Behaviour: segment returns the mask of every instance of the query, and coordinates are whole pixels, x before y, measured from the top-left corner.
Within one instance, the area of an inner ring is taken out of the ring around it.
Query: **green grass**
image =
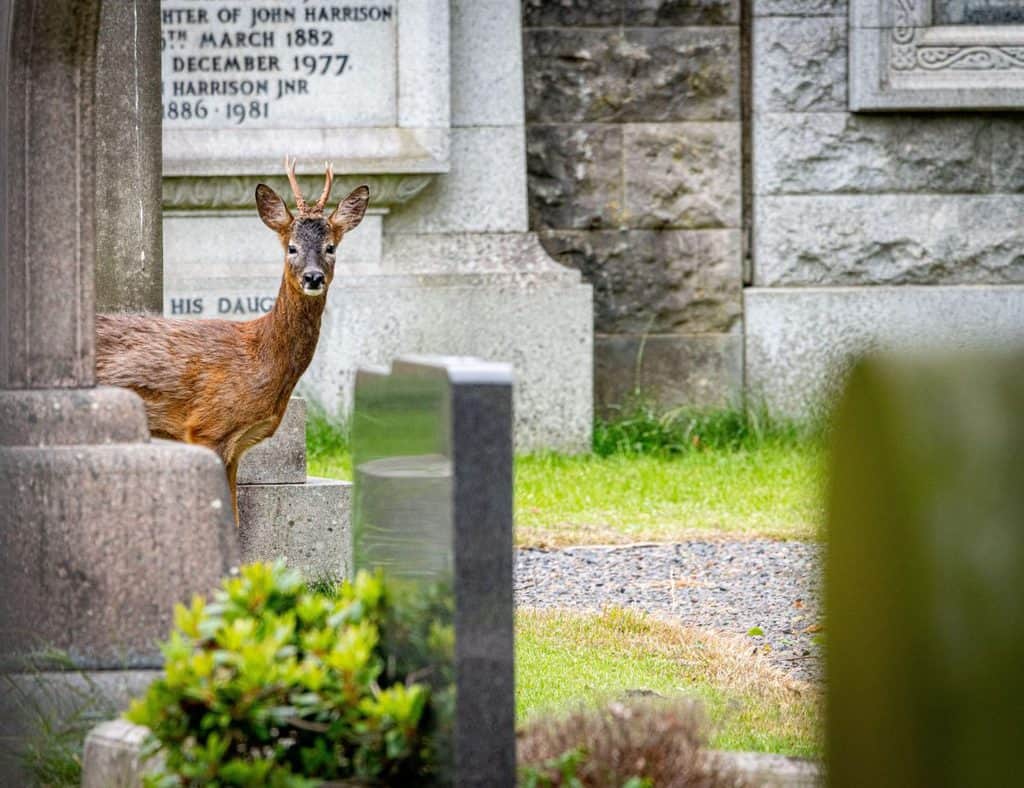
[[[759,535],[780,538],[815,539],[821,515],[822,451],[813,444],[734,450],[705,450],[672,457],[615,455],[609,457],[544,455],[518,457],[515,480],[517,540],[520,544],[556,546],[578,543],[618,543],[634,541],[664,541],[682,538],[695,532],[711,532],[734,537]]]
[[[308,414],[306,427],[307,449],[307,467],[310,475],[347,480],[352,480],[352,464],[349,431],[345,425],[340,426],[328,419],[324,413],[311,407]]]
[[[582,614],[559,611],[520,610],[517,615],[516,666],[517,716],[521,725],[542,716],[558,714],[625,696],[630,691],[646,691],[669,697],[683,696],[700,700],[710,721],[710,745],[714,748],[768,752],[804,757],[821,757],[820,734],[823,716],[818,689],[789,679],[749,653],[749,645],[739,639],[681,627],[626,610],[609,609],[600,614]]]
[[[616,421],[595,423],[594,454],[575,456],[543,454],[517,456],[515,492],[517,542],[521,545],[561,546],[571,544],[676,540],[697,534],[719,534],[730,537],[758,536],[815,539],[822,516],[823,450],[818,431],[803,425],[774,420],[757,410],[730,409],[708,412],[678,410],[662,415],[640,405]],[[308,426],[309,468],[311,474],[351,480],[352,467],[347,434],[316,415]]]

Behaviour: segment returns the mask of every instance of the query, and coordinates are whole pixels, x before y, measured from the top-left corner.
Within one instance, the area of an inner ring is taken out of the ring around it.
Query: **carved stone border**
[[[248,209],[253,207],[256,183],[265,183],[284,195],[290,194],[290,187],[286,178],[280,175],[260,176],[194,177],[164,177],[162,200],[164,210],[219,210]],[[430,174],[353,175],[346,174],[335,177],[333,193],[341,196],[362,183],[370,187],[371,203],[374,208],[394,206],[411,200],[423,191],[435,177]],[[306,194],[313,194],[323,187],[323,175],[298,176],[300,186]]]
[[[849,104],[851,111],[915,110],[976,110],[981,109],[1024,110],[1024,25],[1003,26],[933,25],[933,0],[850,0],[850,43]]]

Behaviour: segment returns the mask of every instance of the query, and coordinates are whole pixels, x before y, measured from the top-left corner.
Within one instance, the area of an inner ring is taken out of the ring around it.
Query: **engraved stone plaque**
[[[934,22],[939,25],[955,24],[974,25],[997,25],[1024,24],[1024,0],[934,0]]]
[[[273,3],[166,0],[162,4],[162,77],[163,121],[166,128],[211,129],[236,128],[284,129],[367,126],[392,126],[396,124],[396,45],[397,11],[395,2],[350,4],[301,0],[281,0]]]

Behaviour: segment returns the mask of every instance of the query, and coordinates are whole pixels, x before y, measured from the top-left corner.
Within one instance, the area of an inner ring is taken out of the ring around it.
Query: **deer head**
[[[324,189],[316,203],[311,207],[303,197],[295,175],[295,160],[286,158],[285,166],[296,202],[298,217],[294,217],[281,197],[271,188],[263,184],[256,186],[256,201],[259,214],[264,224],[277,233],[286,251],[285,279],[297,292],[310,297],[321,297],[325,295],[333,277],[337,248],[345,234],[358,226],[363,217],[369,201],[369,188],[364,185],[353,190],[328,217],[324,218],[324,209],[329,199],[333,180],[333,166],[327,163]]]

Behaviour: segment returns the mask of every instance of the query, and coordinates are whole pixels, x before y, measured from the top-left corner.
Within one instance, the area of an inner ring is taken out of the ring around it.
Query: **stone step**
[[[299,397],[293,397],[277,430],[272,437],[258,444],[244,454],[238,470],[238,481],[239,485],[254,484],[300,484],[306,481],[306,437],[305,433],[307,409],[305,400]]]
[[[249,484],[239,486],[240,540],[244,562],[286,560],[290,566],[300,569],[311,580],[330,578],[337,579],[350,576],[352,564],[351,519],[351,483],[315,477],[311,477],[303,484]]]

